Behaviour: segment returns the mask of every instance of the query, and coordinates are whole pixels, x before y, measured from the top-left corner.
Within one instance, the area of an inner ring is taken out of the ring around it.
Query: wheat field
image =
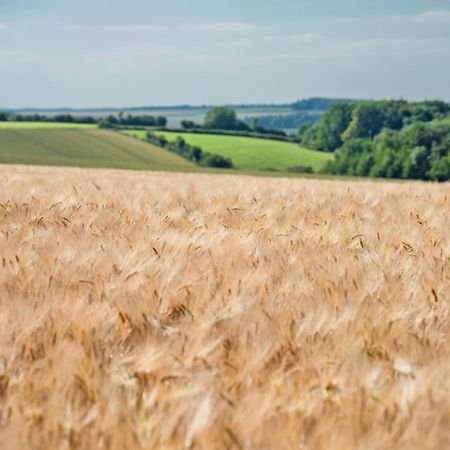
[[[450,449],[450,185],[252,178],[243,176],[185,174],[0,166],[0,449],[112,449],[277,449],[363,450],[386,449]]]

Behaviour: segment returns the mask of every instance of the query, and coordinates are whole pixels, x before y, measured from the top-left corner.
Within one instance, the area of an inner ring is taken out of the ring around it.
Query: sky
[[[450,0],[228,0],[219,2],[211,0],[81,0],[74,2],[55,0],[0,0],[0,107],[89,107],[193,104],[282,103],[312,96],[358,98],[450,99]]]

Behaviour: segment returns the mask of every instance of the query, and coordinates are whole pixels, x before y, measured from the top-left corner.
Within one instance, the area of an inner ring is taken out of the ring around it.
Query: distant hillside
[[[296,102],[291,105],[293,110],[298,111],[321,111],[323,112],[329,110],[333,106],[339,104],[353,104],[360,103],[364,100],[348,99],[341,99],[313,97],[312,98],[300,100]]]
[[[295,132],[302,126],[316,125],[323,115],[331,108],[336,105],[343,104],[356,104],[362,102],[361,100],[347,99],[334,99],[314,97],[312,98],[300,100],[290,105],[291,112],[287,114],[274,114],[262,115],[258,117],[253,116],[245,118],[245,122],[250,125],[256,117],[260,126],[267,128],[281,129],[288,130]]]
[[[94,129],[55,129],[0,129],[0,164],[24,164],[105,168],[153,170],[195,171],[197,166],[176,155],[145,142],[109,131]]]
[[[345,103],[357,103],[361,100],[345,99],[335,99],[314,97],[290,103],[232,104],[225,105],[236,111],[238,117],[250,125],[257,119],[260,126],[268,128],[281,129],[295,131],[302,125],[313,125],[317,123],[322,115],[334,105]],[[180,127],[183,120],[189,120],[199,124],[203,122],[208,111],[216,105],[175,105],[173,106],[142,106],[120,107],[76,108],[65,107],[51,108],[28,108],[10,109],[0,108],[0,111],[19,114],[44,114],[50,117],[62,114],[70,114],[76,117],[89,115],[98,119],[109,115],[117,115],[121,113],[128,114],[157,115],[167,117],[169,127]]]
[[[57,114],[64,113],[71,113],[75,114],[82,113],[92,113],[96,115],[100,113],[112,113],[121,111],[126,112],[136,112],[155,111],[160,112],[201,111],[210,109],[218,105],[213,104],[191,105],[178,105],[168,106],[156,105],[121,107],[88,107],[84,108],[62,107],[49,108],[41,107],[10,108],[0,107],[0,111],[5,111],[17,113],[40,113],[44,112]],[[346,103],[356,103],[361,100],[347,99],[338,99],[315,97],[304,99],[290,103],[265,103],[243,104],[229,104],[223,105],[236,110],[255,110],[260,111],[281,109],[285,111],[325,111],[335,104]]]

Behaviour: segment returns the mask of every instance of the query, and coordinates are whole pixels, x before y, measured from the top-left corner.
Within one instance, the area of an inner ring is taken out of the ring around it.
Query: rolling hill
[[[231,158],[235,167],[239,169],[248,170],[265,170],[269,169],[284,170],[297,166],[310,166],[315,170],[321,169],[333,156],[329,153],[310,150],[300,147],[294,143],[264,139],[230,136],[168,132],[161,131],[156,133],[162,135],[168,140],[174,140],[180,135],[187,143],[200,147],[207,152],[219,154],[223,156]],[[145,135],[145,131],[135,130],[127,130],[126,134],[137,136],[143,138]]]
[[[11,121],[0,121],[0,130],[9,129],[68,129],[66,128],[75,129],[92,129],[98,126],[95,124],[66,123],[58,122],[51,122],[21,121],[17,122]]]
[[[7,164],[31,164],[60,166],[97,167],[123,169],[189,171],[197,171],[197,166],[176,155],[140,140],[109,131],[96,129],[82,128],[68,128],[57,126],[32,129],[28,128],[0,128],[0,163]]]

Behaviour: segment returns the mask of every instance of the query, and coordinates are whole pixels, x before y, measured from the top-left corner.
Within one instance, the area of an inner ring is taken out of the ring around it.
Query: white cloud
[[[264,38],[264,41],[269,42],[310,42],[314,40],[320,39],[324,38],[321,36],[316,34],[308,33],[306,34],[281,35],[275,36],[268,36]]]
[[[160,26],[148,25],[141,24],[133,25],[126,24],[124,25],[113,25],[109,26],[101,25],[92,26],[74,25],[66,25],[60,28],[64,31],[83,32],[90,32],[98,34],[133,34],[154,32],[159,31],[162,29]]]
[[[245,32],[254,31],[257,27],[254,25],[249,23],[239,22],[222,22],[218,23],[192,24],[183,24],[178,26],[177,28],[182,31],[192,31],[196,32],[199,31],[228,32]]]
[[[125,59],[128,60],[149,60],[156,57],[159,60],[176,56],[178,56],[180,52],[176,47],[151,43],[133,43],[133,44],[114,47],[102,52],[98,52],[93,55],[95,60],[116,61]]]
[[[392,39],[387,38],[383,39],[374,39],[364,40],[360,42],[354,43],[353,48],[358,48],[364,51],[371,51],[382,55],[405,56],[412,56],[436,54],[446,54],[450,53],[450,39],[446,38],[432,38],[420,39],[416,38],[404,39]]]
[[[437,11],[430,10],[414,16],[412,16],[413,21],[426,22],[450,22],[450,11],[445,11],[443,10],[439,11],[435,10]]]
[[[254,31],[257,28],[253,25],[248,23],[238,22],[222,22],[218,23],[190,24],[166,25],[162,26],[145,24],[99,25],[88,26],[80,25],[66,25],[61,27],[61,31],[74,32],[88,32],[98,34],[121,34],[128,35],[161,32],[173,33],[174,32],[223,32],[230,33]]]
[[[450,38],[408,39],[380,38],[378,39],[338,40],[320,40],[318,46],[300,46],[295,49],[291,47],[284,52],[273,53],[273,52],[258,56],[258,59],[279,61],[277,60],[292,61],[299,60],[330,61],[335,60],[352,62],[362,60],[368,57],[375,61],[388,57],[391,58],[415,58],[425,55],[446,55],[450,54]]]
[[[375,19],[382,20],[386,20],[403,21],[417,23],[435,23],[450,22],[450,11],[442,10],[429,10],[418,14],[410,15],[394,15],[380,16]]]
[[[8,28],[6,24],[2,23],[0,23],[0,30],[4,30]]]

